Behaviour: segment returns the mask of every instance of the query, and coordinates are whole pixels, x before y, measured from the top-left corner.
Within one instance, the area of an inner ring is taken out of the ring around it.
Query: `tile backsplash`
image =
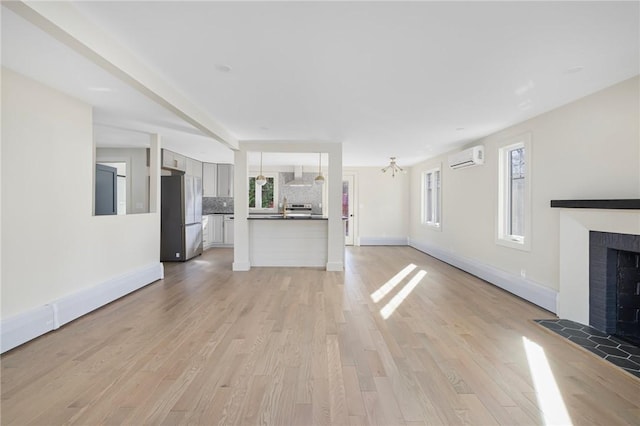
[[[322,186],[314,184],[314,180],[318,173],[303,173],[302,176],[304,182],[309,184],[311,186],[304,186],[300,187],[296,186],[287,186],[286,183],[294,179],[294,172],[279,172],[278,204],[282,203],[283,198],[286,197],[288,203],[308,203],[312,204],[312,214],[322,214],[322,209],[321,205],[322,199]]]
[[[202,210],[203,214],[212,214],[219,213],[230,214],[234,213],[234,197],[203,197],[203,203]]]

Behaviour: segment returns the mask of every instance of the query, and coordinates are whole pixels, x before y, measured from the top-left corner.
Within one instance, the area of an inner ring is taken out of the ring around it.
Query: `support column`
[[[242,148],[234,152],[234,261],[232,267],[233,271],[250,271],[249,248],[248,209],[248,176],[247,149]]]

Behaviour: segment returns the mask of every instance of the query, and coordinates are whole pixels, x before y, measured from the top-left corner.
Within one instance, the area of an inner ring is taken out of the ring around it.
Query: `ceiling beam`
[[[233,150],[238,150],[238,141],[232,134],[191,101],[138,59],[136,55],[88,20],[68,2],[1,1],[3,5],[66,45],[152,100],[172,112],[204,133]]]

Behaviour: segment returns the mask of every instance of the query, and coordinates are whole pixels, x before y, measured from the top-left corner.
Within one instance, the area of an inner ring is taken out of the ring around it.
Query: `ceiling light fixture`
[[[322,164],[322,153],[319,153],[319,171],[318,176],[317,176],[314,181],[316,183],[314,184],[323,185],[325,181],[325,179],[322,174],[322,168],[321,170]]]
[[[566,70],[565,71],[566,74],[572,74],[580,72],[584,69],[584,66],[575,66],[570,68],[569,68]]]
[[[397,165],[396,161],[396,157],[390,157],[390,164],[380,170],[384,173],[386,173],[390,169],[392,173],[392,177],[395,177],[396,173],[404,172],[404,169],[403,169]]]
[[[232,69],[232,67],[228,65],[224,64],[217,64],[216,66],[215,64],[215,69],[219,71],[219,72],[226,73],[230,72]]]
[[[263,164],[262,157],[263,157],[263,153],[261,151],[260,156],[260,172],[258,176],[256,177],[255,182],[256,185],[261,186],[265,185],[267,181],[266,177],[263,174],[262,168]]]

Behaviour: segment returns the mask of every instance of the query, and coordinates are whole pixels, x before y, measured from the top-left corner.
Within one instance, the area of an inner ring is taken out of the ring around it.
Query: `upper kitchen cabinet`
[[[168,169],[182,171],[186,171],[187,165],[187,158],[182,155],[166,149],[162,149],[162,159],[161,163],[163,168]]]
[[[217,164],[217,197],[234,197],[233,185],[234,187],[234,168],[233,164]]]
[[[217,186],[217,181],[218,165],[214,163],[203,163],[203,197],[218,197]]]
[[[203,171],[202,162],[199,161],[191,158],[186,158],[186,174],[189,175],[198,177],[203,178]]]

